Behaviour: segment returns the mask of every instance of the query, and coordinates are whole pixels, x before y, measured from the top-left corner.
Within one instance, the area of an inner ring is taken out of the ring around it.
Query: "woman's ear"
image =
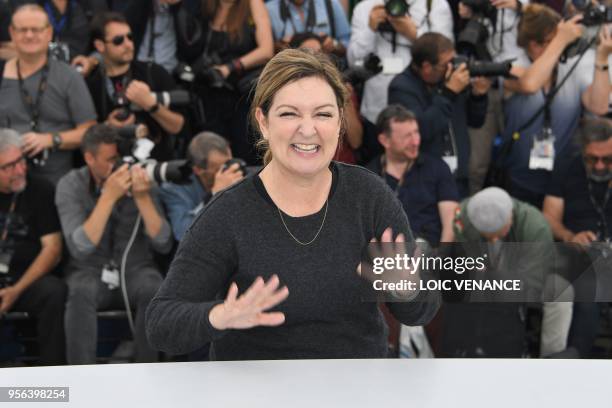
[[[257,107],[255,111],[255,117],[258,123],[259,129],[261,134],[264,139],[267,139],[267,119],[263,111],[260,107]]]

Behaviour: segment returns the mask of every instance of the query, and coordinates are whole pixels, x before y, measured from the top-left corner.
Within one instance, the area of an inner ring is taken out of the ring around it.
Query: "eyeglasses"
[[[24,156],[20,156],[19,158],[13,161],[0,166],[0,171],[6,172],[10,172],[14,171],[17,166],[24,165],[26,161],[26,160]]]
[[[123,44],[126,38],[130,41],[132,42],[133,41],[133,37],[132,33],[126,33],[128,34],[115,36],[109,41],[105,41],[105,43],[111,43],[116,46],[119,46]]]
[[[603,162],[604,165],[608,166],[612,165],[612,156],[602,156],[588,155],[584,155],[584,160],[587,165],[593,166],[600,161]]]
[[[23,35],[30,31],[35,35],[39,35],[43,33],[49,26],[48,23],[47,25],[40,27],[20,27],[12,26],[13,30],[18,34]]]

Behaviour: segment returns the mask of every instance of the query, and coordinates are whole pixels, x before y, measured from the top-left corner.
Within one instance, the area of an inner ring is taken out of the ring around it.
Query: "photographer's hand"
[[[461,93],[470,83],[470,79],[469,72],[465,63],[460,64],[458,68],[454,70],[453,69],[452,63],[449,63],[447,78],[445,85],[448,89],[457,94]]]
[[[389,16],[388,19],[389,22],[396,32],[405,37],[411,41],[415,41],[417,38],[417,27],[411,17],[407,15],[397,17],[393,17]]]
[[[279,289],[280,282],[277,275],[273,275],[266,284],[262,277],[257,277],[254,282],[244,294],[238,297],[238,288],[235,282],[231,284],[226,298],[224,303],[217,305],[211,309],[208,317],[211,325],[217,330],[236,329],[246,329],[258,326],[277,326],[283,324],[285,320],[285,315],[281,312],[266,312],[270,309],[284,301],[288,297],[289,293],[287,286]]]
[[[222,190],[243,179],[243,174],[238,163],[234,163],[228,168],[224,170],[222,166],[219,170],[215,175],[214,181],[213,185],[211,189],[211,193],[214,194]]]
[[[371,30],[376,32],[378,30],[378,26],[382,23],[387,20],[387,14],[384,5],[375,5],[371,10],[369,16],[369,22],[368,24]]]
[[[225,65],[217,65],[213,67],[213,68],[220,72],[223,78],[225,79],[229,77],[230,73],[230,72],[229,68]]]
[[[578,233],[573,235],[567,242],[579,244],[584,246],[588,246],[591,242],[593,242],[597,241],[597,236],[591,231],[582,231]]]
[[[103,197],[110,200],[114,204],[128,192],[132,184],[131,176],[129,168],[127,164],[123,164],[106,179],[103,185],[102,190],[101,198]]]
[[[33,157],[42,152],[43,150],[52,148],[53,144],[51,134],[44,134],[32,132],[28,132],[22,136],[22,148],[24,153],[29,157]]]
[[[0,290],[0,314],[7,313],[18,299],[21,295],[21,291],[15,286],[8,286]]]
[[[558,23],[557,27],[557,31],[553,40],[559,41],[562,45],[566,46],[572,43],[581,37],[583,31],[583,27],[580,23],[580,21],[583,17],[582,13],[574,16],[568,20],[563,20]]]
[[[599,37],[599,43],[597,47],[596,56],[596,63],[603,65],[607,65],[608,61],[608,57],[612,52],[612,36],[610,33],[610,29],[612,29],[612,25],[604,25],[600,28]]]
[[[148,176],[145,170],[139,165],[135,165],[130,169],[132,185],[131,190],[132,195],[135,200],[138,200],[147,196],[148,196],[151,189],[151,184]]]
[[[120,109],[114,109],[109,115],[105,123],[109,126],[116,128],[121,128],[135,123],[135,116],[132,112],[125,120],[121,121],[116,117],[124,110]]]
[[[129,84],[125,92],[125,97],[131,102],[135,104],[145,111],[149,111],[156,103],[155,97],[152,95],[150,87],[145,83],[141,81],[136,80],[132,80]]]

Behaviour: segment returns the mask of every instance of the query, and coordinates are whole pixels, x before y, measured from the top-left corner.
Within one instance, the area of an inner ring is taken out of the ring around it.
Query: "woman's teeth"
[[[319,145],[313,144],[292,144],[291,146],[296,150],[301,152],[308,153],[312,153],[316,152],[319,148]]]

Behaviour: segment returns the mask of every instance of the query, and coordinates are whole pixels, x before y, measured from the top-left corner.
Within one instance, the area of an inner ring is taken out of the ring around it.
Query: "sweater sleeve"
[[[232,275],[235,270],[237,257],[229,216],[231,212],[223,202],[223,194],[219,194],[200,214],[183,237],[168,273],[158,292],[149,305],[146,314],[146,331],[150,343],[154,348],[173,354],[183,354],[197,349],[205,344],[222,336],[226,332],[216,330],[210,323],[208,318],[210,310],[216,305],[223,302]]]
[[[409,301],[387,302],[386,304],[389,310],[398,321],[405,325],[414,326],[427,324],[435,315],[440,307],[441,299],[439,292],[435,291],[421,291],[413,300]],[[375,229],[378,238],[387,227],[392,227],[395,237],[398,233],[402,233],[406,236],[406,241],[414,241],[407,217],[400,202],[390,189],[387,188],[382,194],[381,206]]]

